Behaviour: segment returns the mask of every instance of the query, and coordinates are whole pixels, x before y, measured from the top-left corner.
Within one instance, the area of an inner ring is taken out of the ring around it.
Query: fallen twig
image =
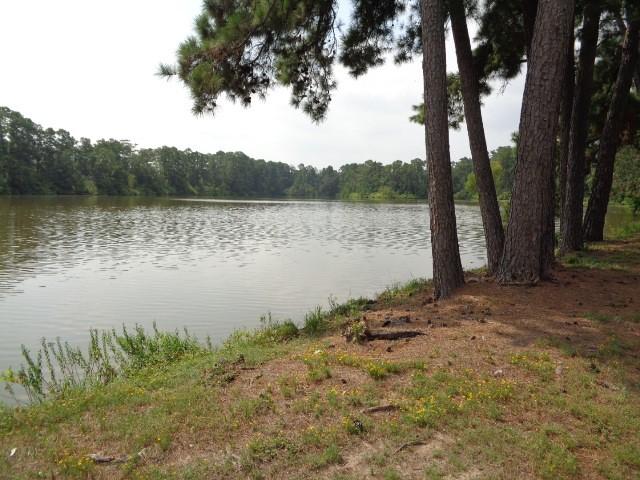
[[[402,445],[398,448],[395,450],[394,455],[398,453],[407,448],[414,446],[419,446],[426,445],[426,443],[422,441],[416,440],[417,441],[408,442]]]
[[[362,413],[367,414],[377,413],[384,412],[395,411],[399,409],[399,406],[390,404],[389,405],[385,405],[377,406],[369,408],[363,410]]]

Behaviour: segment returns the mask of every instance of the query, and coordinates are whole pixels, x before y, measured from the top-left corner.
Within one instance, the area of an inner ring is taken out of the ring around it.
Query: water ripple
[[[9,334],[0,339],[0,369],[16,363],[20,343],[35,346],[40,336],[62,336],[82,343],[90,326],[107,327],[157,321],[163,329],[190,325],[198,333],[220,338],[239,326],[255,325],[259,315],[271,310],[275,315],[298,319],[315,304],[325,304],[328,296],[371,295],[391,283],[431,274],[428,206],[421,204],[377,204],[332,202],[238,201],[114,198],[0,198],[0,320]],[[484,264],[484,240],[478,207],[469,205],[458,205],[457,218],[461,254],[466,267]]]

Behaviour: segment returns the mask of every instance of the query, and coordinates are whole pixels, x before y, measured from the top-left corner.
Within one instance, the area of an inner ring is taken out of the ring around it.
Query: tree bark
[[[474,66],[471,45],[467,25],[465,8],[462,0],[449,0],[451,24],[455,45],[462,90],[465,118],[472,157],[487,250],[487,264],[490,275],[496,274],[502,252],[504,241],[504,233],[494,180],[491,168],[481,110],[479,85]]]
[[[531,57],[531,49],[538,5],[538,0],[523,0],[523,22],[526,46],[527,63]]]
[[[634,76],[635,88],[637,93],[640,93],[640,61],[637,61]],[[640,46],[639,44],[638,50],[638,54],[640,57]]]
[[[548,248],[550,194],[552,190],[550,183],[550,172],[553,168],[561,97],[562,82],[565,70],[567,47],[571,34],[574,10],[574,0],[539,0],[524,93],[519,132],[518,155],[511,205],[511,211],[500,268],[497,277],[501,284],[531,284],[543,277],[550,262]]]
[[[558,178],[560,206],[560,217],[562,218],[564,207],[564,200],[566,188],[567,176],[567,167],[569,151],[569,143],[575,82],[574,51],[575,38],[572,38],[567,49],[567,58],[563,83],[563,94],[561,106],[559,133],[558,172]]]
[[[449,143],[447,100],[446,60],[443,0],[422,0],[422,27],[424,92],[425,102],[425,129],[429,191],[430,223],[433,265],[434,297],[439,298],[448,297],[457,288],[465,283],[460,259],[453,193]]]
[[[591,1],[585,6],[577,77],[573,104],[567,170],[567,179],[564,206],[561,222],[561,235],[560,252],[564,254],[571,251],[581,250],[583,246],[583,233],[582,229],[585,173],[585,153],[589,123],[589,115],[593,86],[593,72],[597,49],[601,8],[599,0]]]
[[[638,61],[640,20],[636,17],[632,19],[626,31],[619,69],[604,127],[601,136],[596,170],[584,223],[584,238],[588,241],[602,241],[604,237],[604,227],[610,193],[612,185],[615,156],[619,145],[624,111],[630,88],[634,70]]]

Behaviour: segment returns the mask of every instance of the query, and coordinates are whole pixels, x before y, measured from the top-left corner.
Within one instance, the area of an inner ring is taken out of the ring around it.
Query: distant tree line
[[[302,164],[295,167],[279,162],[252,159],[241,152],[220,152],[208,154],[168,147],[153,149],[136,149],[129,141],[101,140],[94,143],[87,139],[77,140],[64,130],[45,129],[20,114],[5,107],[0,107],[0,194],[117,195],[152,196],[276,197],[358,200],[402,200],[423,199],[427,197],[427,176],[424,160],[416,159],[406,162],[398,160],[386,165],[370,160],[360,164],[354,163],[344,165],[337,170],[331,166],[320,169]],[[627,203],[640,212],[640,138],[619,151],[611,196],[619,203]],[[499,201],[506,202],[510,199],[517,157],[517,147],[513,146],[500,146],[489,153],[490,167]],[[454,196],[456,200],[478,201],[479,195],[472,158],[464,157],[452,164],[452,179]],[[587,184],[592,180],[589,174]]]
[[[76,140],[68,131],[44,128],[19,113],[0,106],[0,194],[20,194],[163,195],[234,197],[282,197],[362,200],[367,199],[411,199],[426,198],[426,173],[424,160],[415,159],[410,162],[396,161],[387,165],[369,160],[362,164],[347,164],[337,170],[330,166],[320,169],[302,164],[294,168],[286,163],[253,159],[241,152],[220,152],[208,154],[168,147],[153,149],[138,149],[128,141],[100,140],[94,143],[87,139]]]

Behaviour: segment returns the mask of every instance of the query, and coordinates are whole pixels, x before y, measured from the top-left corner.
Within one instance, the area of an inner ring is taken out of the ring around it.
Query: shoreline
[[[636,367],[640,348],[640,304],[634,304],[640,272],[640,238],[594,245],[586,253],[567,257],[556,272],[556,280],[533,287],[499,287],[478,274],[467,274],[468,284],[450,300],[434,303],[425,280],[387,290],[374,301],[361,299],[332,307],[332,315],[311,311],[301,329],[291,324],[266,321],[261,329],[234,333],[220,349],[187,349],[177,359],[159,358],[105,384],[66,391],[59,399],[12,410],[0,406],[0,478],[31,478],[38,473],[71,478],[628,478],[640,474],[640,374]],[[418,335],[391,339],[374,335],[410,332]],[[348,330],[352,342],[341,335]]]

